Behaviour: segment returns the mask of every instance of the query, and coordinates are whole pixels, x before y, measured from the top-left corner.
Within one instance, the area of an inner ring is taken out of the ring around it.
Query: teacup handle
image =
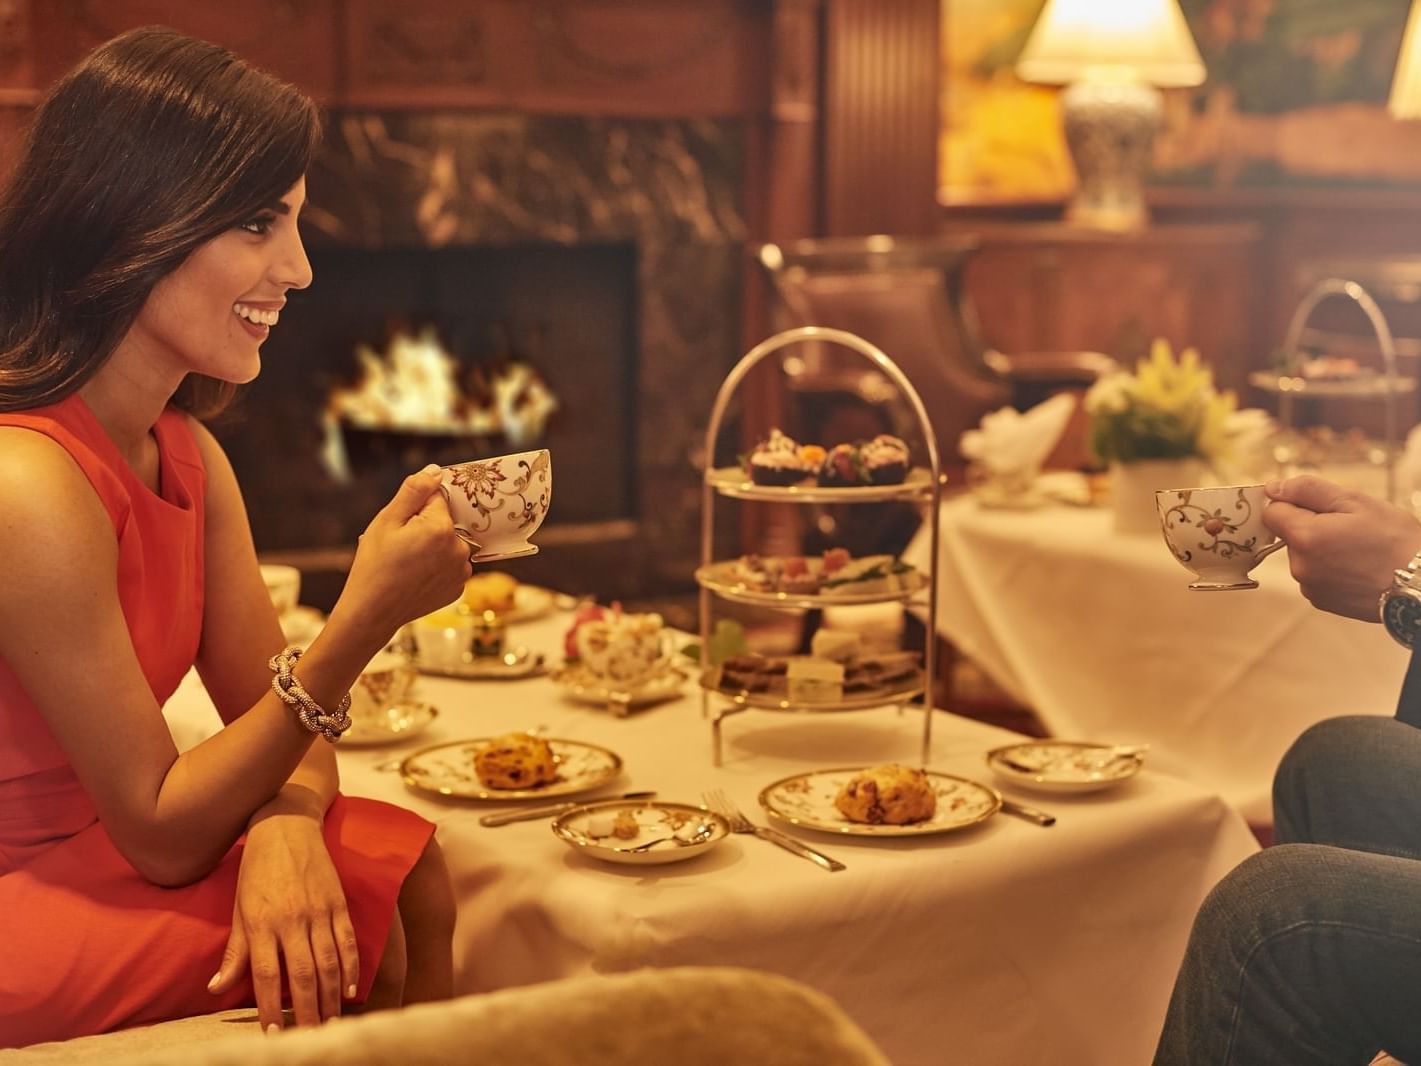
[[[1253,559],[1255,565],[1265,557],[1274,552],[1286,546],[1286,542],[1280,538],[1255,553]]]

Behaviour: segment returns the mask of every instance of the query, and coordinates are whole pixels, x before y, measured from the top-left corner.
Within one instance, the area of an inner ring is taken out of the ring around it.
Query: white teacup
[[[407,700],[416,679],[416,672],[405,656],[395,651],[385,650],[373,657],[357,678],[350,691],[351,701],[349,713],[356,722],[371,722],[384,719],[386,710]]]
[[[457,534],[469,544],[477,547],[476,561],[491,561],[535,554],[539,549],[528,541],[546,517],[550,505],[552,485],[550,453],[547,448],[455,464],[444,468],[440,487],[449,505]]]
[[[1284,545],[1262,522],[1262,513],[1269,500],[1261,483],[1252,485],[1158,490],[1155,495],[1161,531],[1171,552],[1182,565],[1197,577],[1188,587],[1195,590],[1230,590],[1258,588],[1258,583],[1247,575],[1263,558]]]
[[[301,572],[297,567],[277,564],[261,564],[260,570],[270,598],[279,616],[288,614],[298,606],[301,583]]]

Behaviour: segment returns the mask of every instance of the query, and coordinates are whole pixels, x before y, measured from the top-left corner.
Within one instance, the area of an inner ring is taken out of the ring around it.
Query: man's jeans
[[[1155,1061],[1158,1066],[1218,1066],[1367,1064],[1380,1048],[1409,1063],[1421,1064],[1421,728],[1404,718],[1411,702],[1404,697],[1401,717],[1345,717],[1322,722],[1303,734],[1283,759],[1274,781],[1275,845],[1245,861],[1214,888],[1201,907],[1175,987]]]

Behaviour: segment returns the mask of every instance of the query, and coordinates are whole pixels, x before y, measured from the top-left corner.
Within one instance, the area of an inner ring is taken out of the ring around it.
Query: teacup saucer
[[[479,553],[471,557],[472,561],[478,563],[492,562],[515,559],[534,555],[539,552],[539,547],[535,545],[527,545],[521,548],[504,552],[497,552]]]
[[[345,746],[375,746],[393,743],[416,735],[424,731],[438,716],[438,710],[430,704],[414,701],[407,701],[392,705],[373,717],[357,719],[339,742]]]

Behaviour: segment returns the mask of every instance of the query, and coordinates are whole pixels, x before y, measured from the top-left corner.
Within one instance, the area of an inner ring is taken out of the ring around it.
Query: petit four
[[[790,486],[806,481],[814,475],[818,460],[822,455],[823,449],[812,446],[805,448],[776,428],[771,430],[769,438],[757,445],[748,458],[748,466],[751,479],[757,484],[775,486]]]

